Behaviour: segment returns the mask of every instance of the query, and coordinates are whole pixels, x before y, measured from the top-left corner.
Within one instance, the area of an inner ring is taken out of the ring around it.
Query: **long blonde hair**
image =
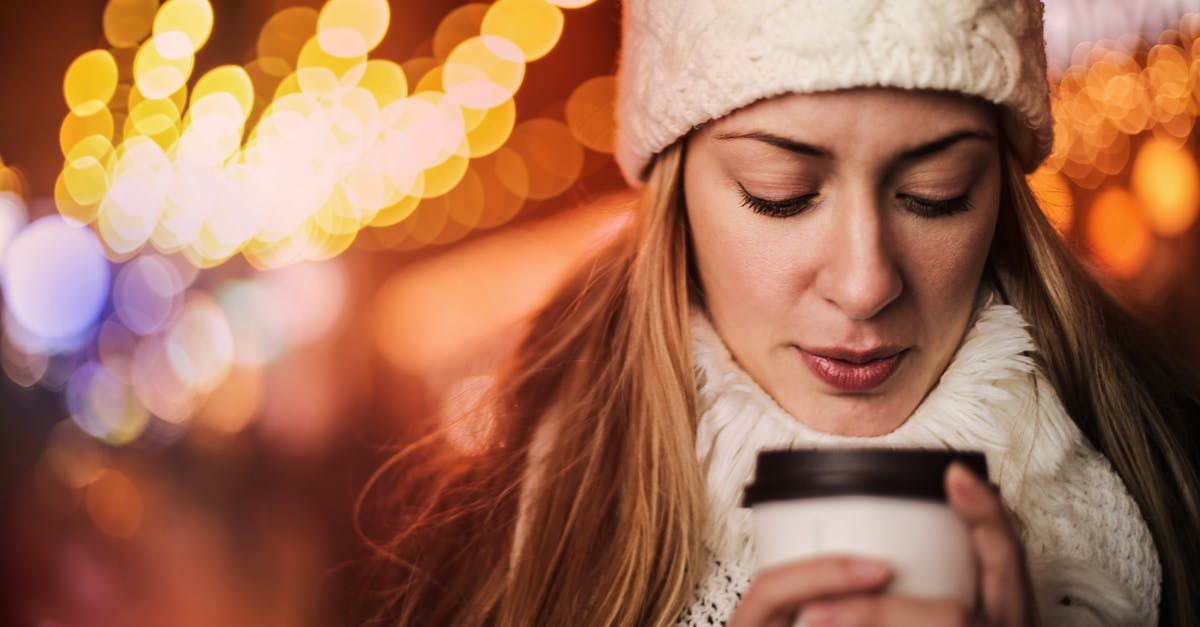
[[[376,547],[396,581],[381,590],[388,601],[376,616],[383,623],[409,625],[671,625],[690,599],[701,573],[704,484],[694,453],[696,406],[687,327],[689,300],[700,298],[691,263],[682,188],[682,140],[656,158],[634,228],[584,267],[532,322],[528,336],[503,372],[487,410],[497,421],[494,446],[473,456],[455,453],[434,434],[405,449],[363,492],[384,491],[395,507],[375,511],[396,534]],[[1014,157],[1006,150],[1001,217],[987,267],[1006,298],[1027,316],[1041,348],[1041,362],[1072,418],[1112,463],[1137,501],[1153,533],[1164,568],[1162,624],[1197,625],[1196,588],[1186,568],[1200,560],[1197,542],[1197,484],[1190,439],[1200,402],[1183,369],[1172,365],[1133,332],[1137,327],[1088,276],[1041,213]]]

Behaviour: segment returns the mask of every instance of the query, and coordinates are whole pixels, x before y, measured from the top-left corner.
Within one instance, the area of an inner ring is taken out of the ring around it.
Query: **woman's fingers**
[[[831,600],[821,601],[808,605],[801,614],[804,627],[966,627],[977,625],[977,619],[970,610],[955,602],[888,595],[857,595]]]
[[[766,625],[788,625],[797,612],[805,603],[824,597],[880,590],[890,580],[891,572],[887,565],[877,561],[841,556],[828,556],[790,563],[763,570],[758,573],[730,621],[730,627],[758,627]]]
[[[946,475],[946,489],[951,505],[968,524],[980,568],[980,608],[989,625],[1012,627],[1028,625],[1032,609],[1023,550],[1019,540],[1012,528],[998,493],[988,484],[971,473],[965,466],[956,463],[951,466]]]

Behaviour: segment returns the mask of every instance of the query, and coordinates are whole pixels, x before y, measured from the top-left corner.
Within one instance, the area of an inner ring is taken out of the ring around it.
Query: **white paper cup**
[[[850,555],[880,560],[891,565],[894,574],[887,591],[907,596],[952,600],[973,608],[976,601],[976,568],[967,525],[948,505],[944,489],[944,475],[951,461],[960,461],[982,478],[987,478],[986,461],[981,453],[939,450],[893,449],[807,449],[760,452],[753,483],[747,486],[743,505],[751,507],[759,569],[822,555]]]

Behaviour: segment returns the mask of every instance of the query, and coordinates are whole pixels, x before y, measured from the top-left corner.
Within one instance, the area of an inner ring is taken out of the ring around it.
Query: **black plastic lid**
[[[945,501],[944,475],[951,462],[959,461],[981,478],[987,479],[986,457],[980,452],[925,449],[828,448],[822,449],[764,450],[759,452],[754,480],[745,490],[743,506],[748,507],[770,501],[802,499],[833,496],[862,495]]]

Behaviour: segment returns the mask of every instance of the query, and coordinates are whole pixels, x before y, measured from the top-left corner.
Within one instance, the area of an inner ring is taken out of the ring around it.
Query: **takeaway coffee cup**
[[[981,453],[941,450],[901,449],[806,449],[760,451],[752,484],[746,487],[743,504],[751,508],[759,569],[790,561],[830,554],[861,556],[880,560],[892,565],[893,577],[888,591],[908,596],[949,599],[973,608],[976,594],[976,573],[967,525],[949,506],[944,489],[944,476],[951,462],[960,461],[979,476],[987,478],[986,459]]]

